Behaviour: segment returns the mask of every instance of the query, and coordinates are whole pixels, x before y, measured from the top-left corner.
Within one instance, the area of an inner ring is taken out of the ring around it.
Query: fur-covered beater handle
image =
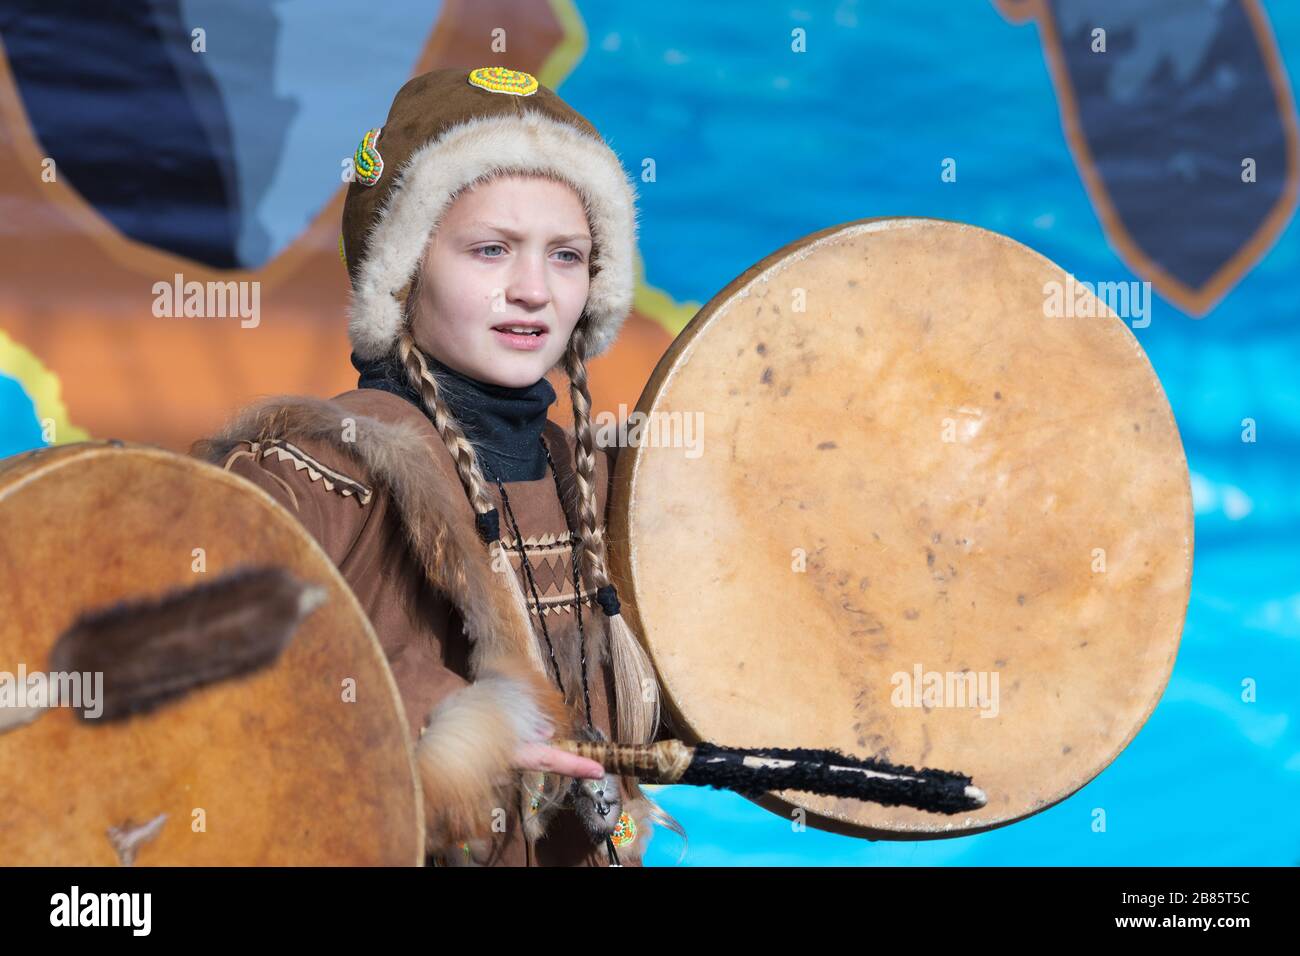
[[[781,748],[740,749],[704,742],[691,746],[678,739],[635,745],[565,739],[554,741],[553,746],[599,762],[609,774],[624,774],[651,783],[711,786],[751,795],[780,790],[797,790],[872,801],[888,806],[902,805],[936,813],[953,814],[976,810],[986,804],[986,794],[972,783],[970,777],[954,772],[895,765],[869,758],[858,758],[833,749]]]

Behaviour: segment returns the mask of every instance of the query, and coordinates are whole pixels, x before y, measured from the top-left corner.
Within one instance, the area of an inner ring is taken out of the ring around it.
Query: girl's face
[[[586,304],[590,281],[591,232],[581,199],[571,186],[540,177],[511,175],[480,184],[458,196],[446,212],[426,252],[412,334],[419,348],[470,378],[502,386],[523,387],[537,383],[559,361]]]

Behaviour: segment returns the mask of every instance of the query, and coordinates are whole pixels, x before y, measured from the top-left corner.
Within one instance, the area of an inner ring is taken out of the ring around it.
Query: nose
[[[542,308],[551,301],[545,258],[536,252],[517,255],[507,290],[507,299],[531,310]]]

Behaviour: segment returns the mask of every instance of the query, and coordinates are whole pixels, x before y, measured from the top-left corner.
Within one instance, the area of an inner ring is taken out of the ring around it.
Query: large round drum
[[[914,838],[966,834],[1022,819],[1078,791],[1116,758],[1149,717],[1172,671],[1189,594],[1193,521],[1188,471],[1175,422],[1158,380],[1130,329],[1051,261],[1002,235],[958,223],[912,218],[859,221],[818,232],[773,254],[740,276],[701,310],[662,359],[637,405],[645,429],[618,457],[611,502],[614,573],[662,679],[669,711],[683,736],[737,746],[834,747],[853,754],[969,774],[989,799],[980,810],[956,816],[790,791],[765,795],[758,802],[782,815],[803,807],[811,824],[860,836]]]
[[[274,566],[323,591],[326,601],[303,619],[277,660],[257,671],[198,687],[154,710],[113,721],[81,718],[87,708],[46,707],[29,723],[0,712],[0,779],[0,863],[8,865],[417,865],[423,862],[423,818],[405,715],[386,660],[366,616],[333,564],[294,517],[252,484],[213,465],[153,447],[112,442],[87,442],[31,452],[0,462],[0,672],[47,672],[54,643],[82,614],[140,600],[158,600],[247,566]]]

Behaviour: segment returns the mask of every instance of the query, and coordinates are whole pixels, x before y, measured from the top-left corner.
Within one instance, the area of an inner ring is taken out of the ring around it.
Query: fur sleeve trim
[[[528,661],[498,660],[485,665],[476,681],[444,698],[431,711],[416,747],[416,761],[423,788],[429,852],[444,852],[465,841],[490,837],[498,810],[513,815],[518,794],[518,772],[512,769],[514,753],[522,743],[548,741],[570,732],[568,712],[559,693]]]

